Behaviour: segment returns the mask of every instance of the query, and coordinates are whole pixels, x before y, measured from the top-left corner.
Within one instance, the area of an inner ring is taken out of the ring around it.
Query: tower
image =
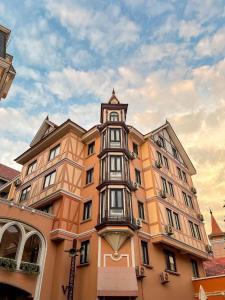
[[[211,234],[209,235],[209,239],[211,243],[213,250],[214,258],[216,258],[225,257],[225,232],[221,230],[221,229],[216,220],[216,219],[213,214],[212,210],[210,210],[211,218]]]

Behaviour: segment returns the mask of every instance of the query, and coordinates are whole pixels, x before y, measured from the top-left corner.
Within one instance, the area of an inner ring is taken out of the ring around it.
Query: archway
[[[14,286],[3,283],[0,283],[0,300],[32,300],[33,298],[31,294],[27,292],[26,291]]]

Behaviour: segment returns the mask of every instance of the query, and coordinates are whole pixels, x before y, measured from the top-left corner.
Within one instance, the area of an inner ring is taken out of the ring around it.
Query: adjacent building
[[[11,186],[11,182],[14,178],[18,176],[20,172],[3,164],[0,163],[0,190],[1,188],[0,197],[3,198],[7,198],[8,196],[9,191]]]
[[[3,26],[1,24],[0,27],[0,102],[2,98],[6,98],[7,95],[10,87],[14,78],[16,74],[16,72],[12,64],[13,58],[13,56],[7,53],[6,49],[7,47],[7,43],[8,43],[11,31]]]
[[[50,299],[54,300],[71,299],[83,300],[138,299],[177,299],[193,300],[194,296],[192,278],[205,276],[203,265],[203,261],[207,260],[211,252],[198,203],[192,176],[196,174],[195,168],[169,122],[147,134],[143,134],[126,123],[128,105],[120,103],[114,91],[108,102],[101,104],[100,123],[87,130],[70,120],[58,126],[46,118],[31,142],[29,149],[16,158],[16,162],[22,165],[21,175],[12,182],[7,200],[0,199],[1,214],[0,221],[0,290],[2,295],[9,295],[15,299]]]

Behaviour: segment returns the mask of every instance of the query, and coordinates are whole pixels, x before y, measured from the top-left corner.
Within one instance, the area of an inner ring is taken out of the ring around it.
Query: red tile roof
[[[206,274],[206,276],[212,276],[221,275],[225,274],[225,257],[223,258],[215,258],[210,261],[208,261],[204,262],[204,267]]]
[[[213,215],[212,211],[210,211],[211,215],[211,225],[212,231],[210,235],[210,236],[213,235],[213,236],[218,235],[224,234],[224,233],[219,226],[214,216]]]
[[[10,180],[12,179],[18,175],[19,175],[20,172],[14,169],[0,163],[0,177],[6,179],[6,180]]]

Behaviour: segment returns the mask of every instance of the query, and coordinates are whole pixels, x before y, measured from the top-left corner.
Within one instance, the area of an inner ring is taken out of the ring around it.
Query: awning
[[[98,269],[97,294],[99,296],[138,296],[138,289],[135,268],[129,267],[103,267]]]

